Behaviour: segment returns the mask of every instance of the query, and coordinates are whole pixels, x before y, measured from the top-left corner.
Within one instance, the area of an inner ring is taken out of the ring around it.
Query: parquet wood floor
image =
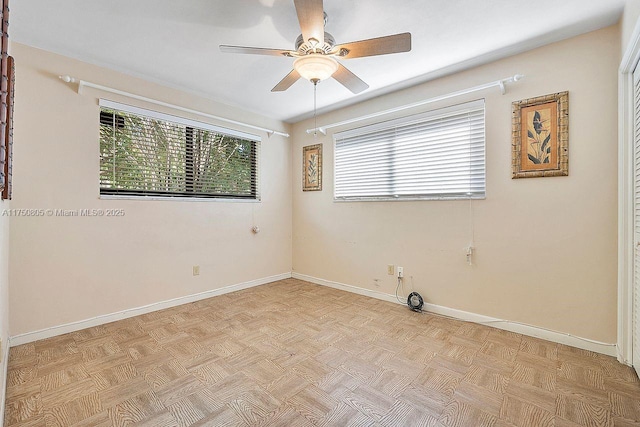
[[[5,419],[5,426],[181,426],[522,426],[640,426],[640,382],[633,371],[613,358],[480,325],[410,311],[405,307],[292,279],[277,282],[12,348],[10,352]]]

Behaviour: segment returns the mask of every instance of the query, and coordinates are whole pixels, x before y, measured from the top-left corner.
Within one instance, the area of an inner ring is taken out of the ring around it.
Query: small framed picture
[[[568,106],[568,91],[514,102],[512,106],[512,178],[522,178],[556,176],[568,176],[568,123],[569,119]]]
[[[303,147],[303,191],[322,191],[322,143],[314,145]]]

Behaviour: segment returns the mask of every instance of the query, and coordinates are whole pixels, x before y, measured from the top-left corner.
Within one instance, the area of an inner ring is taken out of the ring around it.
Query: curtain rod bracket
[[[68,75],[62,75],[58,76],[61,80],[67,83],[75,83],[76,81],[76,79]]]
[[[499,81],[499,84],[502,95],[506,95],[506,84],[508,83],[512,83],[517,82],[526,76],[520,74],[516,74],[512,77]]]

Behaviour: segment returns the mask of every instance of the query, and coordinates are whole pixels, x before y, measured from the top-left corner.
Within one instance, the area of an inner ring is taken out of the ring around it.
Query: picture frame
[[[5,138],[3,142],[5,157],[3,167],[4,185],[0,197],[3,200],[11,200],[12,196],[13,140],[13,118],[14,110],[15,88],[15,65],[13,56],[8,56],[8,76],[7,97],[6,120],[6,127]]]
[[[303,191],[322,191],[322,144],[312,145],[303,147],[303,156],[302,160],[303,164]]]
[[[518,101],[512,103],[512,179],[555,176],[568,176],[568,170],[569,92],[566,91]]]

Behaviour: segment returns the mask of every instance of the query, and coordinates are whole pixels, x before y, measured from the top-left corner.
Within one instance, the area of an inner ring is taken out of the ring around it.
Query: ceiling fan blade
[[[354,74],[341,64],[337,64],[339,65],[338,70],[331,76],[336,80],[348,89],[355,94],[359,93],[369,88],[369,85],[367,84]]]
[[[293,52],[288,50],[280,49],[263,48],[251,47],[239,46],[223,45],[218,46],[222,52],[227,53],[254,54],[260,55],[275,56],[280,56],[291,57]]]
[[[312,38],[318,40],[318,44],[321,45],[324,43],[324,19],[323,0],[294,0],[296,10],[302,34],[305,41],[308,41]]]
[[[370,56],[390,54],[394,53],[407,52],[411,50],[411,33],[402,33],[393,35],[370,39],[342,44],[335,47],[338,52],[337,56],[347,59]]]
[[[301,77],[299,73],[294,69],[277,84],[271,91],[274,92],[278,92],[287,90],[290,87]]]

